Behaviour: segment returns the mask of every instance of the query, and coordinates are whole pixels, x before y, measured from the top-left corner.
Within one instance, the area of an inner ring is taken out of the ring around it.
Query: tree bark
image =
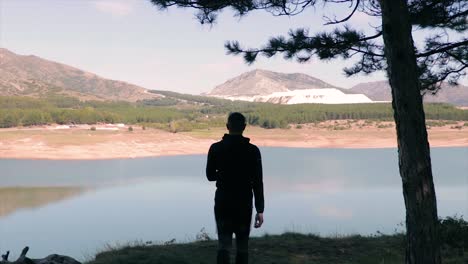
[[[388,66],[387,71],[392,92],[392,104],[396,125],[398,145],[399,169],[403,184],[403,190],[406,212],[407,245],[406,254],[406,264],[440,264],[441,262],[436,198],[431,167],[430,151],[425,122],[425,117],[420,90],[419,76],[412,36],[412,28],[408,11],[407,0],[380,0],[382,15],[382,26],[386,60]]]

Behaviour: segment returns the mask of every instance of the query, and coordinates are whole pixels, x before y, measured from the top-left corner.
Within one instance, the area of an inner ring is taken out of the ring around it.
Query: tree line
[[[265,128],[285,128],[290,124],[300,124],[343,119],[365,119],[392,120],[393,116],[391,105],[387,103],[355,104],[328,105],[320,104],[281,105],[266,103],[241,102],[201,96],[184,95],[171,92],[167,92],[165,98],[140,101],[135,103],[102,101],[81,101],[72,97],[50,97],[46,98],[12,97],[0,96],[0,128],[53,124],[81,124],[114,123],[142,124],[174,131],[188,131],[192,129],[224,126],[226,114],[236,111],[240,111],[245,114],[248,124]],[[468,120],[468,110],[459,109],[449,104],[432,103],[425,106],[427,120]]]

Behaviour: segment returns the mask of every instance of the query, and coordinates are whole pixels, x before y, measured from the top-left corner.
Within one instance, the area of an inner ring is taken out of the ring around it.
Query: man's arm
[[[214,150],[214,145],[211,145],[211,146],[208,153],[206,171],[206,175],[208,180],[211,181],[216,181],[217,179],[217,175],[216,162]]]
[[[255,156],[253,184],[253,189],[255,200],[255,206],[257,213],[263,213],[264,209],[264,198],[263,177],[262,166],[261,155],[259,149],[255,146],[254,158]]]

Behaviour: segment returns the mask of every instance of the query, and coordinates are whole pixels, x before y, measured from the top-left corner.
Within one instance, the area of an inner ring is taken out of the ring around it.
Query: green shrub
[[[426,125],[432,127],[440,127],[445,125],[445,123],[441,121],[438,121],[426,120]]]
[[[454,248],[463,249],[468,249],[468,222],[461,217],[455,216],[453,217],[448,217],[439,220],[440,224],[440,235],[442,243],[447,246]]]
[[[378,124],[377,127],[378,128],[382,129],[394,127],[393,126],[392,124]]]

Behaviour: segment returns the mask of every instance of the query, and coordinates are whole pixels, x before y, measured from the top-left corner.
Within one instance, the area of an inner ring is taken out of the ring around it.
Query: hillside
[[[257,264],[325,263],[362,264],[374,263],[397,264],[404,263],[405,247],[405,234],[397,231],[390,235],[383,234],[377,231],[374,235],[367,236],[357,235],[345,235],[335,234],[331,237],[323,237],[311,234],[285,233],[281,235],[265,235],[261,237],[252,237],[249,243],[249,262]],[[154,244],[150,242],[117,248],[111,248],[96,255],[95,259],[86,264],[132,263],[136,264],[157,263],[177,264],[196,263],[204,264],[215,262],[216,258],[217,241],[213,239],[203,229],[196,237],[195,241],[188,243],[182,243],[175,241]],[[468,223],[461,217],[448,217],[439,220],[441,242],[444,246],[441,257],[445,263],[465,263],[468,259]]]
[[[326,88],[338,88],[335,86],[327,83],[321,80],[302,73],[295,73],[289,74],[256,69],[252,71],[241,74],[241,75],[231,79],[222,84],[215,87],[208,95],[215,96],[244,96],[267,95],[277,92],[285,92],[295,90],[315,89]]]
[[[298,73],[289,74],[256,69],[242,74],[229,80],[224,83],[217,86],[210,92],[205,95],[232,100],[238,100],[254,102],[265,102],[281,104],[294,104],[309,103],[332,104],[355,103],[368,103],[374,101],[387,102],[391,101],[391,96],[390,87],[387,81],[382,81],[362,83],[356,85],[350,89],[342,89],[306,74]],[[425,102],[439,102],[448,103],[460,106],[468,106],[468,87],[461,85],[453,86],[444,83],[442,88],[435,96],[428,92],[424,98]]]
[[[435,95],[429,93],[424,96],[424,102],[440,102],[449,103],[460,106],[468,106],[468,87],[461,85],[455,86],[451,86],[445,83],[444,83],[441,90]],[[356,93],[361,93],[365,95],[371,99],[375,101],[391,101],[391,89],[387,81],[378,81],[374,82],[361,83],[351,88],[350,91]]]
[[[83,100],[115,100],[136,101],[142,99],[148,99],[158,97],[156,94],[148,93],[144,88],[124,82],[106,79],[85,71],[63,64],[43,59],[34,55],[25,56],[16,54],[4,48],[0,48],[0,95],[7,96],[26,96],[39,97],[46,96],[51,94],[66,95],[77,97]]]
[[[238,100],[254,102],[265,102],[279,104],[302,104],[307,103],[330,104],[361,103],[369,103],[373,101],[362,94],[353,94],[348,90],[340,88],[308,75],[300,73],[287,74],[263,70],[254,70],[240,75],[216,87],[206,95],[210,96],[232,100]]]

